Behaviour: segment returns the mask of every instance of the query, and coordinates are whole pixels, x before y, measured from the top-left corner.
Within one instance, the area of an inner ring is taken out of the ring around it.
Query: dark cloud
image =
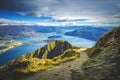
[[[0,10],[6,10],[19,12],[20,14],[30,16],[35,16],[40,17],[42,15],[55,16],[67,18],[71,17],[82,18],[84,17],[89,18],[94,17],[92,18],[97,17],[104,17],[108,18],[107,17],[116,15],[120,13],[120,0],[1,0],[0,3]]]
[[[3,10],[9,10],[21,12],[30,12],[28,11],[32,12],[33,10],[33,12],[38,10],[42,10],[44,7],[49,6],[52,4],[53,4],[57,1],[53,0],[1,0],[0,3],[0,9]]]
[[[1,0],[0,3],[0,9],[5,10],[19,11],[27,11],[35,9],[37,7],[34,5],[29,5],[31,4],[27,1],[29,0]]]

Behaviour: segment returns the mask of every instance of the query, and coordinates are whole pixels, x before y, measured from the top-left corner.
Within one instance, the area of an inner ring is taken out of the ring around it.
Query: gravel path
[[[84,51],[81,51],[80,53],[80,57],[72,61],[64,63],[62,63],[59,65],[47,70],[41,71],[40,71],[36,73],[32,76],[28,77],[25,79],[23,80],[71,80],[71,72],[72,70],[76,70],[79,69],[80,70],[81,65],[89,59],[87,55]]]

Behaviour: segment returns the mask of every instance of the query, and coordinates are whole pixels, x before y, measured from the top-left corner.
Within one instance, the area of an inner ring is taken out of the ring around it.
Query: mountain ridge
[[[56,41],[53,41],[49,43],[42,48],[39,49],[34,52],[32,52],[28,54],[21,56],[16,59],[11,61],[7,64],[3,66],[0,68],[3,73],[3,71],[7,71],[11,70],[9,71],[13,70],[11,71],[24,72],[26,73],[31,72],[35,72],[39,70],[41,70],[52,67],[54,65],[60,64],[60,63],[75,59],[79,56],[78,50],[82,49],[79,47],[75,47],[70,44],[66,41],[58,40],[54,40]]]
[[[65,33],[65,35],[72,36],[74,36],[87,39],[95,41],[98,41],[101,36],[105,33],[111,29],[102,28],[96,27],[88,27],[81,29],[81,28],[76,30],[70,31]]]
[[[120,26],[108,32],[100,38],[100,39],[96,44],[95,46],[91,48],[86,51],[90,59],[82,65],[82,74],[81,72],[75,73],[76,71],[73,73],[71,74],[74,74],[70,76],[72,76],[72,80],[120,80],[120,72],[119,74],[120,68],[119,70],[120,64],[120,53],[119,55],[120,51]]]

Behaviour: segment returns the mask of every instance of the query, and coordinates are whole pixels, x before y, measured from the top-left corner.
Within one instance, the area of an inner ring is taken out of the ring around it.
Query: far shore
[[[24,42],[13,42],[15,43],[5,44],[3,45],[8,47],[5,48],[0,50],[0,54],[2,54],[7,51],[18,46],[20,46],[24,44]]]

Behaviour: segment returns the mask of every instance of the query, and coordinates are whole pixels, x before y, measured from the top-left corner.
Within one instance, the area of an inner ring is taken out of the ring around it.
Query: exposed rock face
[[[102,37],[101,38],[96,44],[95,46],[87,51],[87,53],[90,58],[82,67],[82,73],[80,73],[78,74],[83,74],[81,75],[73,74],[72,76],[73,80],[116,80],[120,80],[120,27],[116,28],[107,33]],[[77,79],[76,78],[77,76]]]
[[[51,42],[42,48],[37,50],[37,52],[36,50],[34,54],[33,52],[33,57],[42,58],[47,58],[51,59],[61,54],[66,50],[72,47],[72,45],[65,41],[60,40],[56,40],[56,41]]]

